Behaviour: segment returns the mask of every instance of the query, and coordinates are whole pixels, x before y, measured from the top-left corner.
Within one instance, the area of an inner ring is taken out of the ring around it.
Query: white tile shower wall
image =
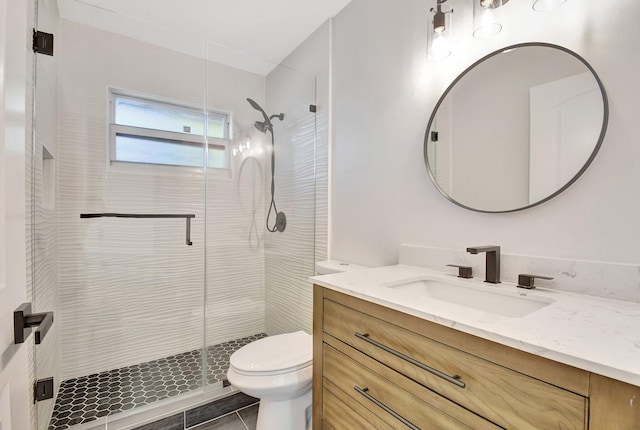
[[[264,199],[262,158],[258,157],[244,162],[239,159],[234,159],[234,180],[209,182],[207,190],[207,259],[206,263],[207,283],[206,312],[208,345],[216,344],[226,341],[264,332],[264,315],[265,311],[264,292],[264,246],[262,222],[264,215]],[[241,96],[245,95],[255,97],[254,94],[238,92]],[[257,137],[251,141],[256,144]],[[243,102],[246,97],[240,97]]]
[[[425,1],[405,0],[402,7],[386,0],[353,0],[333,21],[334,136],[332,166],[331,258],[374,266],[395,264],[400,243],[415,243],[444,248],[461,249],[465,246],[495,242],[514,254],[635,264],[640,262],[637,239],[640,235],[640,202],[637,186],[640,181],[640,146],[636,145],[637,101],[640,97],[640,87],[636,83],[640,65],[637,47],[640,42],[640,30],[634,20],[640,13],[640,1],[626,0],[616,3],[616,32],[608,31],[609,24],[598,18],[610,12],[609,3],[593,1],[569,1],[550,13],[535,13],[527,1],[511,2],[504,8],[504,30],[495,37],[487,40],[474,39],[469,30],[472,24],[471,2],[461,2],[452,18],[460,36],[451,57],[441,62],[430,62],[425,58],[426,28]],[[607,135],[595,160],[579,180],[560,195],[537,207],[520,212],[501,214],[487,214],[468,211],[451,203],[440,194],[429,179],[423,161],[423,139],[429,117],[440,95],[452,80],[470,64],[492,51],[511,44],[532,41],[555,43],[573,50],[585,58],[595,69],[604,83],[611,107]]]
[[[264,166],[264,156],[255,151],[250,162],[231,157],[232,178],[213,178],[209,177],[207,184],[207,252],[205,265],[207,277],[206,317],[207,344],[211,345],[265,332],[264,317],[265,312],[264,289],[264,248],[263,231],[259,226],[264,214],[265,199],[262,185]],[[264,105],[265,77],[214,63],[207,62],[207,99],[210,107],[232,112],[234,139],[234,144],[238,144],[249,135],[254,150],[265,147],[264,139],[253,127],[257,112],[245,100],[249,97]]]
[[[59,138],[58,156],[60,313],[61,371],[64,379],[134,364],[202,347],[205,307],[207,316],[207,341],[212,343],[264,331],[262,244],[249,243],[243,235],[251,224],[251,214],[242,211],[237,195],[245,188],[236,183],[236,179],[211,174],[207,182],[208,213],[207,262],[204,261],[204,210],[205,190],[203,173],[196,169],[138,165],[110,165],[108,161],[107,89],[111,86],[201,106],[205,98],[205,60],[62,20],[60,35],[60,59],[58,96]],[[244,98],[250,96],[263,103],[265,78],[208,62],[207,67],[208,106],[233,112],[234,126],[248,128],[256,115]],[[93,212],[154,213],[193,213],[192,232],[193,246],[185,246],[185,220],[150,220],[110,218],[80,219],[79,214]],[[207,282],[206,295],[204,287],[206,266]]]
[[[532,274],[553,277],[553,281],[537,281],[540,287],[613,299],[640,302],[640,265],[563,259],[512,254],[501,248],[501,282],[517,283],[519,274]],[[485,254],[472,255],[464,249],[447,249],[404,244],[400,246],[399,257],[400,264],[427,268],[438,271],[456,273],[457,269],[445,266],[449,264],[454,264],[472,266],[474,277],[484,279],[485,269]],[[469,246],[476,246],[484,244],[473,243]]]
[[[35,154],[33,162],[35,191],[34,196],[35,218],[27,220],[34,223],[34,230],[35,235],[33,259],[34,275],[33,307],[36,312],[54,311],[54,323],[41,344],[34,349],[37,380],[53,376],[56,394],[60,383],[59,327],[58,264],[57,219],[55,203],[55,170],[53,166],[57,158],[57,111],[56,107],[58,46],[54,46],[54,56],[36,55],[35,100]],[[54,38],[59,34],[58,29],[59,20],[56,2],[38,1],[37,29],[54,34]],[[54,400],[38,402],[38,430],[46,429],[54,406]]]

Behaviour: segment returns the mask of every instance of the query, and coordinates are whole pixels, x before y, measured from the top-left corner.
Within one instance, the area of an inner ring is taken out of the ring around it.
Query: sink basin
[[[541,297],[532,296],[525,291],[491,291],[492,288],[497,289],[497,287],[474,285],[464,285],[460,283],[434,279],[421,279],[387,285],[387,287],[416,300],[433,299],[501,316],[516,318],[528,315],[551,304],[554,300]]]

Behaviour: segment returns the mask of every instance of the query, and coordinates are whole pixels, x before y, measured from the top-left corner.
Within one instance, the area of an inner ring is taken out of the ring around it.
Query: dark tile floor
[[[137,427],[133,430],[207,430],[255,430],[257,422],[257,416],[259,405],[259,400],[238,391],[237,393],[201,406]]]
[[[201,424],[195,427],[190,428],[189,430],[255,430],[257,422],[258,405],[253,405],[229,414],[206,423]]]
[[[48,430],[63,430],[75,425],[89,422],[104,416],[126,411],[139,406],[150,404],[159,400],[182,394],[201,387],[202,383],[202,350],[195,350],[165,358],[109,371],[68,380],[62,381]],[[207,383],[212,384],[225,379],[230,355],[239,348],[257,339],[262,338],[266,334],[259,334],[207,347]]]

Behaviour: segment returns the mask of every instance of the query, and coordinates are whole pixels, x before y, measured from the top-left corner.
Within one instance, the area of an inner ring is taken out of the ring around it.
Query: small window
[[[228,164],[229,130],[229,113],[209,111],[206,117],[202,110],[192,107],[111,91],[110,97],[111,107],[111,161],[179,166],[202,167],[205,159],[204,146],[206,132],[208,144],[208,167],[226,169]]]

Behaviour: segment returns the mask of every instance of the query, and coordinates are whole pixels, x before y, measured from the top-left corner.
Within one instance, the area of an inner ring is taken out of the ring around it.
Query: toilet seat
[[[230,359],[230,365],[237,374],[262,376],[268,376],[293,372],[312,365],[312,336],[302,331],[266,337],[253,342],[239,349],[233,353]]]

